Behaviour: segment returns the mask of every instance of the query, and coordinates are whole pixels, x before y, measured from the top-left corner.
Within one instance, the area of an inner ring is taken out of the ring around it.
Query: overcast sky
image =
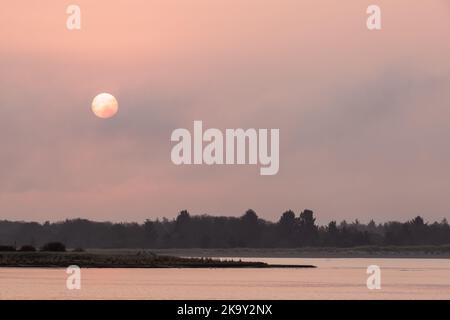
[[[252,207],[261,218],[276,220],[284,210],[314,209],[320,223],[342,219],[368,221],[405,220],[420,214],[427,220],[439,220],[450,215],[450,2],[445,0],[348,1],[314,0],[244,0],[75,1],[81,8],[81,31],[66,30],[66,3],[59,1],[21,1],[2,2],[0,17],[0,219],[51,221],[77,217],[99,220],[136,221],[158,217],[173,217],[183,208],[194,214],[237,215]],[[280,170],[276,176],[260,176],[258,166],[174,166],[170,160],[171,132],[178,127],[192,129],[194,120],[202,120],[204,128],[280,128]],[[89,108],[93,97],[100,92],[112,93],[119,101],[119,113],[109,121],[96,118]],[[366,7],[374,2],[382,8],[382,30],[369,32],[366,27]]]

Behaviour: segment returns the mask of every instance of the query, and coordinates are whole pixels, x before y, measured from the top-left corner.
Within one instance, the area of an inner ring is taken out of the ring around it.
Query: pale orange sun
[[[91,108],[93,112],[97,117],[105,119],[113,117],[117,112],[118,110],[118,103],[115,97],[112,95],[108,93],[100,93],[93,99]]]

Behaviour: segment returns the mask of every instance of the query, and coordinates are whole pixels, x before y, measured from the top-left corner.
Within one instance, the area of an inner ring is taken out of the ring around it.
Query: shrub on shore
[[[35,252],[36,250],[36,248],[34,246],[30,245],[24,245],[20,247],[19,251],[24,252]]]
[[[7,252],[17,251],[15,250],[17,249],[13,246],[7,245],[0,245],[0,251]]]
[[[41,251],[54,252],[65,252],[66,250],[66,248],[64,244],[60,242],[48,242],[50,243],[46,243],[41,249]]]

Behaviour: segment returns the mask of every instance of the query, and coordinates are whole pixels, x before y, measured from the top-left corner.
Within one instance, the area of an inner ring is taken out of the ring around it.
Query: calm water
[[[264,261],[274,264],[315,264],[318,269],[82,269],[82,290],[67,290],[65,285],[67,276],[64,269],[52,269],[34,268],[30,269],[10,268],[0,268],[0,299],[450,299],[450,259],[341,259],[255,258],[242,260]],[[366,286],[366,267],[372,263],[381,267],[382,290],[369,291]]]

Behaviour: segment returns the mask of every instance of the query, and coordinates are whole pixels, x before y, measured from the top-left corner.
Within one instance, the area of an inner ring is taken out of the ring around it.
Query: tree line
[[[283,213],[277,222],[272,222],[259,218],[253,210],[249,209],[241,217],[231,217],[200,215],[192,215],[186,210],[181,211],[175,219],[147,220],[143,223],[123,223],[97,222],[84,219],[74,219],[51,223],[0,221],[0,245],[9,245],[17,247],[27,245],[39,247],[48,242],[62,242],[69,248],[236,248],[240,247],[259,248],[329,247],[347,247],[373,245],[382,246],[390,245],[401,246],[426,245],[441,245],[450,244],[450,226],[445,218],[440,222],[427,223],[420,215],[406,222],[389,222],[376,224],[373,220],[366,224],[356,220],[350,223],[332,221],[320,227],[316,222],[313,211],[305,210],[298,214],[290,210]]]

